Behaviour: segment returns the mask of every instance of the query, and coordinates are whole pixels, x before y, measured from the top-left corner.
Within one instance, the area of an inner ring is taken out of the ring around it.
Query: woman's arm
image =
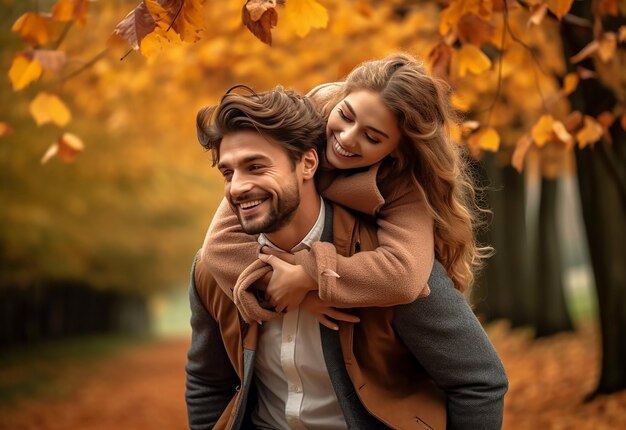
[[[259,245],[255,237],[247,234],[243,231],[237,217],[232,211],[227,201],[223,199],[215,214],[207,233],[201,253],[200,259],[212,275],[222,290],[232,299],[232,291],[240,274],[252,263],[257,260]]]
[[[311,278],[317,281],[321,299],[343,307],[387,306],[410,303],[420,296],[427,295],[429,291],[427,283],[434,260],[434,244],[433,221],[420,194],[414,186],[396,188],[393,195],[388,197],[377,217],[378,230],[377,234],[378,246],[374,251],[358,252],[349,258],[338,254],[334,245],[327,242],[316,242],[310,252],[302,251],[295,254],[295,260]]]

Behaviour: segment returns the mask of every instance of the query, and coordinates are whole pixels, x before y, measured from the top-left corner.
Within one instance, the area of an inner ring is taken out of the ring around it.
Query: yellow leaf
[[[140,44],[140,51],[145,57],[150,58],[165,47],[169,45],[178,45],[182,43],[179,34],[173,31],[169,31],[165,30],[158,26],[153,32],[144,37]]]
[[[574,0],[548,0],[548,6],[549,10],[553,12],[557,16],[559,20],[563,18],[570,10]]]
[[[473,134],[468,138],[468,143],[473,147],[477,147],[484,150],[494,152],[498,150],[500,143],[500,139],[499,135],[495,129],[491,127],[486,127]]]
[[[608,32],[603,34],[603,35],[599,42],[598,54],[601,60],[605,63],[612,59],[615,53],[617,46],[617,41],[616,34],[612,32]]]
[[[42,72],[42,67],[35,59],[31,60],[21,54],[17,54],[13,61],[12,65],[9,71],[9,75],[14,91],[18,91],[26,87],[41,76]]]
[[[576,89],[579,82],[578,74],[574,73],[570,73],[565,76],[563,84],[563,91],[565,95],[569,95],[570,94]]]
[[[58,21],[65,22],[74,20],[81,28],[86,22],[88,7],[88,0],[59,0],[53,8],[52,13],[53,18]]]
[[[71,120],[71,114],[69,110],[61,100],[57,96],[43,92],[37,95],[30,105],[30,111],[38,126],[51,122],[63,127]]]
[[[24,41],[33,45],[44,45],[50,41],[49,18],[40,14],[29,12],[22,15],[14,24],[11,31],[17,32]]]
[[[312,28],[326,28],[328,21],[328,13],[325,7],[314,0],[290,0],[285,3],[284,18],[284,22],[285,26],[293,31],[300,37],[306,36]]]
[[[552,125],[552,129],[553,133],[559,141],[566,145],[568,148],[572,146],[573,142],[573,138],[571,134],[567,130],[565,126],[562,122],[558,121],[554,121]]]
[[[541,147],[545,145],[545,143],[551,140],[552,134],[552,127],[554,122],[554,118],[551,115],[547,114],[541,117],[533,127],[531,131],[531,135],[537,147]]]
[[[516,144],[515,149],[512,155],[511,164],[517,171],[521,173],[523,169],[526,154],[531,146],[533,140],[530,134],[526,133],[520,138]]]
[[[602,127],[596,120],[589,116],[585,115],[584,120],[584,125],[582,129],[576,134],[576,139],[578,142],[581,149],[585,147],[590,144],[592,144],[599,140],[602,137],[603,131]]]
[[[464,77],[468,71],[474,74],[480,74],[490,69],[491,65],[491,60],[476,46],[469,44],[464,44],[458,52],[457,50],[457,59],[459,66],[459,76]]]

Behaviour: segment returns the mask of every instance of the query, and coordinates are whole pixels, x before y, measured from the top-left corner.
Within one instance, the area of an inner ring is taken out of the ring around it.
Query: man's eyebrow
[[[270,158],[265,155],[261,154],[251,154],[240,160],[239,164],[248,164],[256,161],[260,161],[271,162]],[[228,163],[223,163],[225,162],[221,161],[217,164],[217,168],[221,170],[226,168],[228,167]]]
[[[388,138],[390,138],[388,134],[374,127],[368,126],[365,127],[367,128]],[[356,120],[357,116],[353,108],[350,103],[346,100],[343,100],[344,103],[350,111]]]

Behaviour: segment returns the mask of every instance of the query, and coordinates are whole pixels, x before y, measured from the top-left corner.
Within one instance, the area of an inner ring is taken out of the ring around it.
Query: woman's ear
[[[302,159],[302,165],[303,179],[312,179],[314,176],[318,166],[319,161],[317,151],[314,149],[309,149],[303,154]]]

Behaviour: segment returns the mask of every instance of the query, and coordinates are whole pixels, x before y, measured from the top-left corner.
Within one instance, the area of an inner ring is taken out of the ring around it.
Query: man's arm
[[[503,416],[503,399],[508,387],[508,381],[501,361],[481,325],[474,315],[462,294],[454,288],[443,267],[439,262],[435,262],[429,281],[431,292],[429,296],[421,298],[410,304],[397,306],[394,317],[394,326],[399,336],[438,386],[445,391],[447,398],[447,430],[468,429],[488,430],[501,428]]]
[[[189,294],[192,315],[191,317],[192,337],[186,365],[186,398],[189,426],[191,430],[201,430],[212,429],[235,394],[236,388],[239,380],[230,362],[224,347],[218,325],[203,305],[196,289],[195,270],[196,262],[195,260],[192,269],[191,282]]]

